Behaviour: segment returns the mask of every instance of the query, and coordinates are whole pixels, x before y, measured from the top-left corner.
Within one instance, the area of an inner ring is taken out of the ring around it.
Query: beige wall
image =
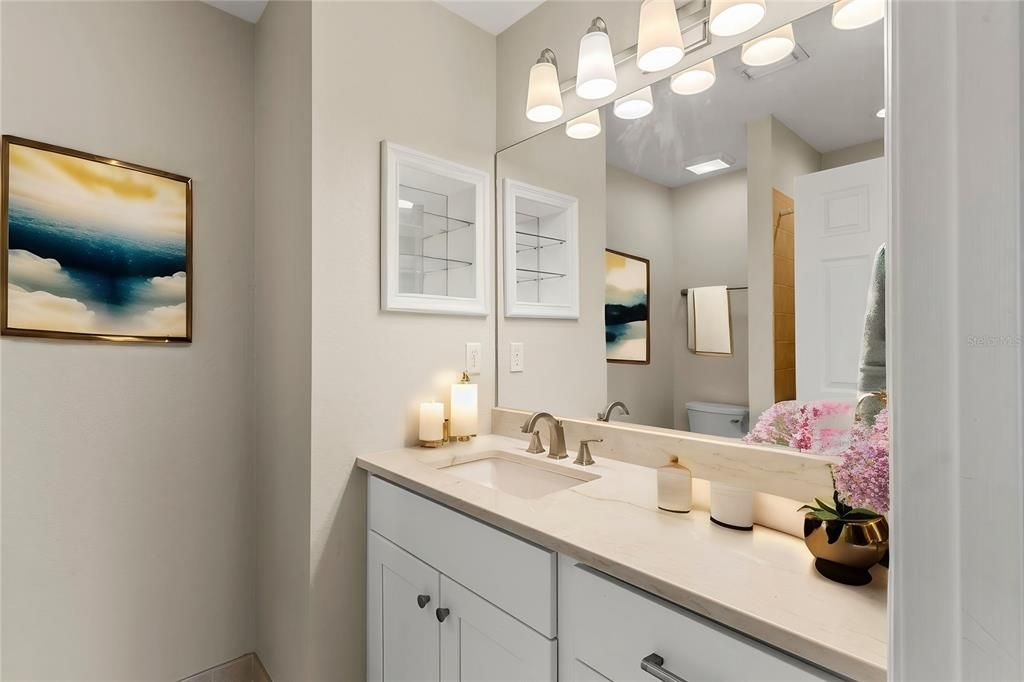
[[[256,210],[255,247],[254,420],[254,482],[256,610],[255,648],[272,678],[278,680],[308,680],[309,600],[311,357],[311,196],[312,113],[311,6],[309,2],[270,2],[255,29]]]
[[[822,155],[771,115],[748,122],[748,253],[749,359],[748,374],[751,423],[755,422],[760,413],[774,403],[773,239],[772,189],[778,189],[792,198],[795,177],[820,170]]]
[[[679,187],[672,192],[675,239],[674,324],[677,333],[674,342],[675,364],[674,387],[674,428],[689,429],[686,402],[703,401],[742,405],[748,405],[748,320],[747,291],[730,292],[734,352],[731,357],[698,356],[688,351],[686,344],[686,300],[679,295],[679,289],[712,285],[744,286],[747,282],[747,174],[742,169]]]
[[[507,177],[575,197],[579,202],[580,315],[579,320],[504,318],[504,291],[499,284],[498,352],[499,402],[503,406],[529,410],[544,410],[561,415],[594,417],[607,402],[607,380],[604,337],[604,255],[606,227],[605,175],[605,143],[603,135],[586,141],[567,138],[562,129],[555,129],[498,154],[497,173],[499,180]],[[525,372],[509,372],[509,342],[524,342]],[[504,257],[499,229],[499,261]],[[503,267],[499,266],[499,282],[503,281]]]
[[[312,680],[348,680],[365,679],[365,476],[352,470],[355,455],[415,442],[419,402],[443,397],[463,366],[465,341],[481,342],[483,357],[494,357],[494,318],[384,313],[379,310],[379,142],[385,139],[493,173],[495,142],[495,38],[432,2],[384,3],[314,3],[312,14],[312,186],[312,333],[311,530]],[[480,377],[480,430],[487,433],[494,392],[493,367],[487,362]]]
[[[250,651],[253,645],[250,473],[250,421],[253,254],[253,26],[201,3],[4,3],[2,9],[3,131],[191,176],[194,184],[194,342],[183,346],[123,345],[5,338],[1,341],[3,406],[2,563],[3,679],[15,680],[174,680]]]
[[[877,158],[884,156],[884,141],[880,139],[821,154],[821,170],[825,170]]]
[[[609,165],[607,169],[606,190],[607,220],[607,247],[649,259],[651,284],[650,299],[651,364],[647,365],[607,363],[608,400],[623,400],[629,407],[631,416],[616,415],[615,420],[673,428],[673,383],[675,350],[679,338],[675,313],[680,296],[676,280],[674,244],[673,192],[668,188]]]

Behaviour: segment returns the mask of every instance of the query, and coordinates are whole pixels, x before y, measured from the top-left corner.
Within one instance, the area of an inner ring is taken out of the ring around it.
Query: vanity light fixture
[[[709,23],[708,27],[711,34],[720,37],[728,37],[743,33],[755,27],[764,18],[766,11],[765,0],[711,0]]]
[[[876,112],[875,116],[880,119],[884,119],[886,114],[886,109],[883,107]]]
[[[526,117],[533,122],[544,123],[555,121],[563,115],[563,109],[555,54],[550,48],[545,48],[541,53],[537,61],[530,70],[526,110]]]
[[[684,49],[674,0],[643,0],[640,11],[637,51],[637,66],[644,72],[657,72],[670,68],[683,59]]]
[[[651,86],[648,86],[636,92],[614,101],[613,110],[616,116],[621,119],[630,120],[638,119],[648,115],[653,109],[653,98]]]
[[[710,157],[703,157],[703,159],[696,159],[684,168],[697,175],[701,175],[731,167],[736,162],[733,158],[725,154],[720,154]]]
[[[580,140],[589,139],[595,137],[601,133],[601,127],[600,112],[597,108],[591,111],[566,123],[566,135],[571,138]]]
[[[674,93],[682,95],[691,95],[698,94],[710,88],[716,82],[716,73],[713,57],[671,77],[670,88]]]
[[[576,84],[575,89],[578,96],[587,100],[601,99],[614,93],[617,87],[617,76],[606,23],[601,17],[596,17],[580,41]]]
[[[792,53],[796,45],[792,24],[787,24],[781,27],[743,44],[741,51],[741,61],[748,66],[766,66],[780,61]]]
[[[885,5],[885,0],[840,0],[833,5],[832,24],[835,28],[843,30],[851,30],[861,28],[877,22],[884,17]]]

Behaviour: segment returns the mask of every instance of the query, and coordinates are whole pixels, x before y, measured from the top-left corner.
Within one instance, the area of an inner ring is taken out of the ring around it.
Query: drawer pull
[[[437,608],[435,612],[436,617],[439,622],[443,623],[450,613],[450,610],[447,608]]]
[[[422,594],[417,596],[417,601],[419,608],[423,609],[431,600],[431,597],[428,595]]]
[[[655,652],[650,654],[642,659],[640,667],[642,671],[646,672],[662,682],[685,682],[687,681],[663,667],[664,663],[664,658]]]

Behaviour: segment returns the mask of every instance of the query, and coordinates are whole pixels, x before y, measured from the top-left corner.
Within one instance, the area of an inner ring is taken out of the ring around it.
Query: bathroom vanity
[[[525,453],[525,441],[493,435],[438,450],[411,448],[361,457],[358,464],[368,472],[368,678],[372,680],[645,680],[720,680],[886,679],[886,581],[882,569],[871,586],[855,589],[832,583],[815,573],[809,553],[798,538],[760,527],[746,534],[712,525],[705,509],[677,515],[657,509],[654,469],[598,456],[596,465],[584,467]]]

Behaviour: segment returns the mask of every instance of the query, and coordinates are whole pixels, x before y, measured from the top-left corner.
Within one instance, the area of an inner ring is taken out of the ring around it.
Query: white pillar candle
[[[477,385],[469,383],[459,383],[451,385],[451,407],[450,430],[451,438],[477,435],[478,402],[477,393]]]
[[[419,439],[422,441],[443,441],[444,405],[440,402],[428,402],[420,404]]]

